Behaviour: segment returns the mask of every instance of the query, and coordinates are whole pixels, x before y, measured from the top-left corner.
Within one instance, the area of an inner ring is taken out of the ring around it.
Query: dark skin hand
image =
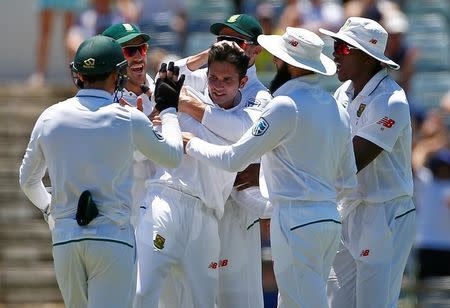
[[[357,168],[357,173],[363,169],[379,155],[383,150],[382,148],[375,144],[359,136],[355,136],[353,139],[353,144],[355,157]]]
[[[243,190],[247,188],[255,186],[259,186],[259,175],[260,165],[259,163],[257,164],[252,164],[247,167],[244,171],[238,172],[234,183],[234,187],[239,191]]]

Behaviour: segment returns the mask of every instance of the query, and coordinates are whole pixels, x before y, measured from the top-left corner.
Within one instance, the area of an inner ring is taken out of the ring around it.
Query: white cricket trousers
[[[358,307],[371,308],[396,308],[400,291],[403,274],[415,235],[415,210],[412,199],[408,197],[403,197],[388,202],[375,204],[361,203],[343,220],[342,238],[328,282],[328,293],[330,308],[354,308]]]
[[[175,269],[181,271],[192,294],[193,306],[197,308],[213,308],[217,294],[218,276],[217,270],[220,244],[218,233],[218,222],[212,210],[207,208],[200,199],[166,186],[153,183],[146,196],[147,210],[137,229],[138,274],[137,285],[134,307],[139,308],[156,308],[160,299],[162,287],[169,272]],[[183,302],[182,298],[177,302]]]
[[[271,247],[274,264],[274,271],[279,291],[278,298],[278,307],[328,308],[326,289],[326,285],[330,270],[339,242],[341,229],[340,218],[336,208],[336,204],[332,202],[286,201],[280,204],[273,203],[274,209],[271,220]]]
[[[136,272],[136,252],[135,248],[128,244],[117,241],[105,239],[88,239],[84,240],[77,240],[53,247],[53,253],[56,278],[66,307],[75,308],[94,308],[103,307],[120,308],[131,307],[135,292]]]
[[[223,216],[219,222],[220,250],[220,257],[219,262],[220,266],[218,270],[219,278],[219,287],[217,307],[224,308],[232,307],[241,308],[261,308],[264,306],[262,284],[261,241],[259,219],[256,214],[252,213],[236,203],[233,199],[229,198],[225,205]]]

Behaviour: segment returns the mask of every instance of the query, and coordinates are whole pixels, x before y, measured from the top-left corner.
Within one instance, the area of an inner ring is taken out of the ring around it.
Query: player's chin
[[[138,73],[136,72],[132,72],[128,74],[128,78],[134,82],[138,84],[142,84],[145,83],[146,78],[146,74],[143,72]]]

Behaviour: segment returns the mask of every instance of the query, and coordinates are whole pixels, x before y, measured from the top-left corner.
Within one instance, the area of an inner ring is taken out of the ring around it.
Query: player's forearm
[[[154,130],[150,122],[144,121],[133,123],[133,133],[136,149],[144,155],[156,163],[168,168],[175,168],[180,164],[183,153],[183,147],[180,129],[177,116],[175,112],[175,108],[168,108],[160,113],[162,125],[162,135]]]
[[[190,56],[187,60],[186,65],[189,70],[194,71],[199,69],[206,65],[208,60],[208,55],[209,49],[193,56]]]
[[[186,113],[187,114],[191,116],[199,122],[201,123],[206,109],[207,105],[202,102],[199,101],[192,97],[191,97],[188,103],[180,100],[178,108],[180,112]]]
[[[41,180],[37,183],[31,185],[31,184],[24,182],[21,181],[21,188],[24,193],[32,203],[42,211],[46,211],[45,210],[50,203],[51,201],[51,195],[48,193],[43,184]]]

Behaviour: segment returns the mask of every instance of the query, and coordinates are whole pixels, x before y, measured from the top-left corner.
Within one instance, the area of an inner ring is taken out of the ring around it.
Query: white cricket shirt
[[[223,113],[221,108],[216,105],[211,105],[206,107],[204,115],[201,122],[212,131],[226,139],[233,142],[237,141],[259,117],[263,108],[268,104],[272,97],[265,86],[258,80],[255,64],[247,70],[248,83],[240,90],[242,96],[240,104],[241,108],[237,108],[233,112]],[[204,94],[206,96],[208,95],[207,84],[207,69],[205,68],[194,71],[190,71],[187,67],[187,58],[176,61],[175,65],[180,66],[180,74],[186,74],[185,84],[188,85],[193,89]],[[223,129],[225,127],[230,129]]]
[[[348,114],[332,97],[318,86],[317,76],[312,75],[298,78],[288,81],[274,93],[275,98],[267,105],[258,121],[244,135],[238,142],[232,145],[219,146],[211,144],[198,138],[194,138],[188,143],[186,150],[189,155],[210,165],[232,171],[242,170],[250,163],[262,156],[261,162],[267,187],[268,196],[271,201],[297,200],[316,201],[336,201],[338,191],[352,189],[356,184],[356,168],[353,152]]]
[[[225,202],[230,194],[237,173],[225,171],[221,169],[212,167],[203,163],[188,155],[184,155],[181,164],[176,168],[167,168],[157,167],[154,177],[146,182],[147,187],[153,183],[160,183],[182,191],[198,198],[202,200],[206,207],[213,209],[217,218],[221,218],[223,214],[223,210]],[[180,123],[180,127],[183,132],[190,132],[204,139],[214,143],[223,144],[227,144],[226,140],[216,135],[195,119],[188,115],[180,112],[178,115]],[[196,97],[201,101],[208,104],[213,104],[211,100],[200,93],[188,87],[186,87],[190,93]],[[239,106],[226,110],[231,112]]]
[[[384,150],[367,166],[358,173],[358,187],[347,199],[352,200],[361,200],[373,203],[385,202],[401,196],[413,196],[413,183],[411,165],[411,142],[412,134],[409,107],[405,93],[398,84],[389,77],[387,71],[383,69],[374,76],[364,87],[357,97],[353,98],[354,89],[351,81],[346,82],[336,90],[335,95],[336,100],[347,108],[351,121],[352,135],[361,137],[374,143]]]
[[[133,181],[132,166],[133,151],[138,150],[156,162],[171,167],[177,166],[182,156],[182,143],[178,121],[174,109],[170,108],[162,113],[162,134],[155,132],[149,119],[141,112],[133,108],[123,107],[113,102],[113,98],[108,92],[101,90],[85,89],[78,92],[76,96],[47,108],[39,117],[33,130],[20,170],[20,184],[25,194],[38,208],[43,209],[48,205],[51,198],[51,215],[55,222],[53,233],[53,243],[85,237],[84,228],[77,225],[75,217],[79,196],[85,190],[89,190],[92,194],[93,201],[98,205],[99,215],[90,225],[100,221],[107,225],[124,225],[129,223],[131,200],[131,186]],[[108,237],[112,228],[99,226],[89,236],[96,237]],[[52,192],[51,196],[45,190],[42,179],[47,168],[52,184]]]

